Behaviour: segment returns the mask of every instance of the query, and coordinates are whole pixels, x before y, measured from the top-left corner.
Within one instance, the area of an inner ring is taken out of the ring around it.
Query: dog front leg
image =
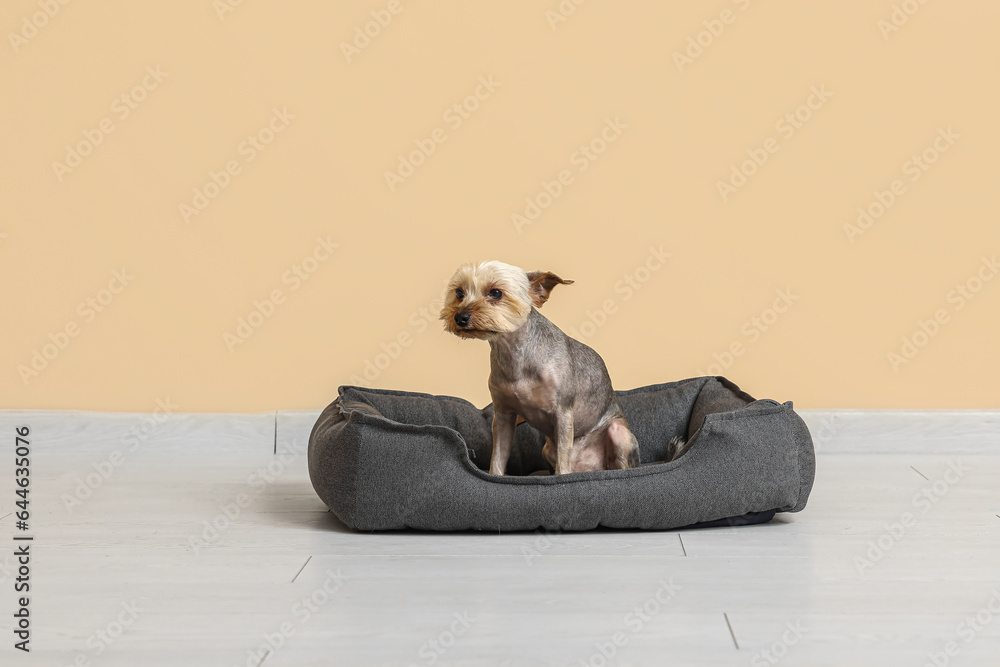
[[[573,420],[573,414],[572,409],[560,411],[556,421],[556,456],[555,475],[564,474],[572,472],[572,454],[574,437]]]
[[[507,463],[514,440],[514,430],[516,425],[517,413],[499,409],[494,405],[494,415],[492,423],[493,447],[489,473],[497,475],[504,475]]]

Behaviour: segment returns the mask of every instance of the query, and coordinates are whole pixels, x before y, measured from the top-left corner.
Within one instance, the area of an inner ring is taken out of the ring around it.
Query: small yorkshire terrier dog
[[[598,470],[631,468],[639,465],[639,448],[615,394],[604,361],[592,348],[564,334],[560,329],[538,311],[556,285],[574,283],[549,272],[524,270],[498,261],[489,261],[460,267],[448,284],[441,315],[446,331],[463,338],[488,340],[491,347],[491,371],[488,384],[495,410],[492,425],[493,447],[489,473],[503,476],[513,443],[515,426],[524,420],[546,437],[543,454],[557,474]],[[683,442],[675,439],[668,450],[670,460],[682,454]]]

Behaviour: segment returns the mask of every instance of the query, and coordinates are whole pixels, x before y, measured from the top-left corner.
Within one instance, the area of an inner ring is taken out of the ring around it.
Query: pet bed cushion
[[[802,511],[814,480],[815,462],[810,432],[789,403],[754,399],[723,377],[703,377],[616,392],[640,447],[640,466],[634,469],[585,472],[554,476],[530,474],[550,469],[541,452],[545,437],[527,423],[519,424],[505,476],[490,475],[492,405],[481,410],[461,398],[416,393],[342,386],[338,397],[321,414],[311,432],[308,450],[309,474],[317,494],[347,526],[359,530],[404,529],[513,531],[518,530],[586,530],[601,526],[613,528],[666,529],[696,525],[739,525],[769,520],[777,512]],[[665,462],[668,441],[679,435],[691,440],[691,449],[676,461]]]

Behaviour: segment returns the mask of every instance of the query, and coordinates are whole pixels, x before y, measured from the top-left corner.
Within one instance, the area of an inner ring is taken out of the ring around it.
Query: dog
[[[554,286],[574,284],[548,271],[530,271],[495,260],[461,266],[448,283],[440,316],[446,331],[461,338],[487,340],[491,348],[491,371],[488,384],[493,403],[491,474],[504,475],[513,443],[515,426],[524,420],[545,436],[543,454],[557,475],[585,471],[634,468],[640,464],[639,447],[613,389],[604,360],[592,348],[568,336],[537,310],[548,300]],[[668,447],[668,461],[683,454],[684,441],[675,438]]]

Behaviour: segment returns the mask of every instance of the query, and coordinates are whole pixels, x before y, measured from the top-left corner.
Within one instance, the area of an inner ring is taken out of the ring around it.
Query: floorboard
[[[953,665],[994,665],[1000,650],[1000,438],[988,414],[974,417],[974,447],[953,447],[962,413],[946,414],[941,425],[918,413],[909,426],[896,413],[882,435],[872,414],[811,414],[813,427],[836,423],[843,440],[819,449],[815,487],[806,510],[759,526],[654,532],[599,530],[581,533],[533,532],[499,534],[406,532],[354,533],[341,524],[314,495],[306,469],[307,434],[319,411],[278,411],[244,415],[146,415],[37,411],[0,411],[0,432],[11,434],[18,424],[31,426],[32,654],[28,660],[12,649],[11,613],[3,613],[3,664],[180,665],[219,666],[396,665],[921,665],[945,658]],[[0,515],[7,540],[14,535],[15,488],[10,464],[0,478]],[[6,609],[13,608],[17,564],[10,547],[0,554],[0,584]],[[873,438],[872,452],[863,451],[865,432]]]

